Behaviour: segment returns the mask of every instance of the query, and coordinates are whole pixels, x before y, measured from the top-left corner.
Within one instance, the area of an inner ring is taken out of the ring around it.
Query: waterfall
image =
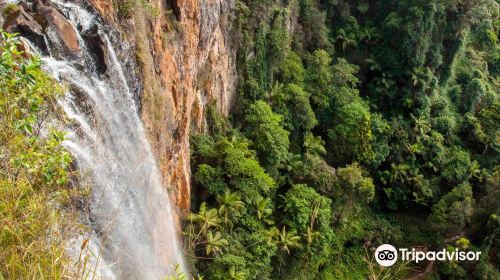
[[[95,257],[94,265],[99,267],[98,275],[105,279],[160,279],[172,273],[175,265],[183,266],[181,247],[177,237],[173,217],[173,211],[169,199],[139,116],[137,103],[138,81],[131,66],[135,65],[129,54],[128,47],[110,27],[103,24],[97,17],[78,4],[59,1],[52,1],[58,10],[64,15],[77,32],[80,49],[77,54],[69,55],[58,51],[58,43],[47,36],[48,54],[42,54],[42,67],[56,79],[68,85],[68,91],[60,103],[72,123],[68,126],[68,139],[65,144],[77,161],[80,172],[92,184],[92,193],[89,222],[93,230],[91,242],[99,257]],[[98,65],[103,61],[96,61],[95,51],[84,37],[91,29],[97,30],[95,34],[102,43],[106,66],[104,70]]]

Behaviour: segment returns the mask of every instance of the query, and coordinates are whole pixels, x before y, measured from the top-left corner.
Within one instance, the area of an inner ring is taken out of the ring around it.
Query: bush
[[[134,0],[120,0],[117,5],[118,7],[118,14],[119,16],[124,18],[128,18],[132,16],[132,12],[135,3]]]
[[[73,224],[70,215],[64,215],[60,207],[66,205],[74,198],[75,191],[66,187],[70,175],[69,168],[71,157],[61,144],[65,138],[63,132],[46,126],[45,120],[47,115],[54,116],[56,112],[56,98],[62,94],[61,87],[40,69],[40,64],[37,58],[25,58],[17,48],[19,41],[12,35],[3,32],[0,41],[0,138],[0,218],[2,224],[0,239],[0,279],[3,279],[2,275],[8,279],[60,279],[69,274],[65,246],[66,236],[62,233]]]
[[[20,9],[18,5],[14,3],[10,3],[6,5],[2,13],[4,17],[8,17],[10,15],[14,13],[16,13],[21,10]]]

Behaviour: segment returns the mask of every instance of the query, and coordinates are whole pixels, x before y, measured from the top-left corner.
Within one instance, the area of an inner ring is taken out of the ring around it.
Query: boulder
[[[18,47],[19,50],[22,51],[22,56],[27,59],[31,57],[32,57],[33,53],[30,46],[26,40],[25,38],[20,38],[20,44]]]
[[[43,52],[47,52],[47,47],[45,43],[43,27],[33,18],[33,16],[26,12],[22,6],[19,6],[16,11],[9,14],[5,20],[3,24],[3,29],[10,33],[18,33],[29,40],[33,43]]]
[[[72,24],[47,0],[36,1],[34,8],[34,11],[40,15],[45,19],[47,26],[46,33],[50,36],[54,36],[58,38],[49,38],[58,41],[60,46],[64,52],[71,54],[76,54],[80,51],[80,47],[77,33]]]

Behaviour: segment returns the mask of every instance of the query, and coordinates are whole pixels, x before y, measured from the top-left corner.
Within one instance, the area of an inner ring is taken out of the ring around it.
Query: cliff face
[[[183,213],[188,212],[190,205],[190,159],[189,138],[191,132],[202,130],[204,125],[204,106],[214,99],[222,115],[227,115],[231,104],[236,85],[235,52],[228,35],[231,23],[230,15],[234,5],[234,0],[171,0],[167,1],[151,0],[151,5],[161,11],[161,16],[153,16],[138,4],[129,19],[120,19],[117,15],[117,6],[109,4],[108,0],[89,0],[104,19],[119,27],[127,41],[135,45],[137,59],[142,69],[143,88],[141,98],[141,114],[164,179],[164,185],[168,187],[172,202],[176,204]]]

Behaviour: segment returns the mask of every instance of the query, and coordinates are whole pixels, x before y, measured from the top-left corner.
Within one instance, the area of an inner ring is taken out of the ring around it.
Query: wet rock
[[[98,25],[94,24],[88,29],[82,32],[82,37],[86,44],[89,51],[93,58],[96,63],[96,69],[99,74],[103,74],[107,71],[107,66],[105,50],[105,44],[101,38],[98,32]]]
[[[31,57],[32,57],[33,53],[27,41],[23,38],[20,39],[20,44],[18,47],[19,50],[23,52],[22,56],[27,59]]]
[[[98,12],[104,19],[108,20],[112,20],[115,13],[114,11],[113,2],[108,0],[90,0],[91,6],[98,11]]]
[[[47,47],[45,43],[43,27],[36,21],[32,15],[28,13],[24,10],[23,6],[19,5],[17,9],[8,15],[3,24],[3,29],[8,32],[13,33],[18,33],[29,40],[33,43],[43,52],[47,52]]]
[[[45,20],[47,24],[47,28],[46,32],[52,41],[58,42],[58,44],[61,50],[69,54],[77,54],[80,50],[80,46],[78,40],[78,36],[75,30],[69,21],[52,5],[50,1],[46,0],[36,1],[34,7],[34,11],[38,14],[42,16]]]

